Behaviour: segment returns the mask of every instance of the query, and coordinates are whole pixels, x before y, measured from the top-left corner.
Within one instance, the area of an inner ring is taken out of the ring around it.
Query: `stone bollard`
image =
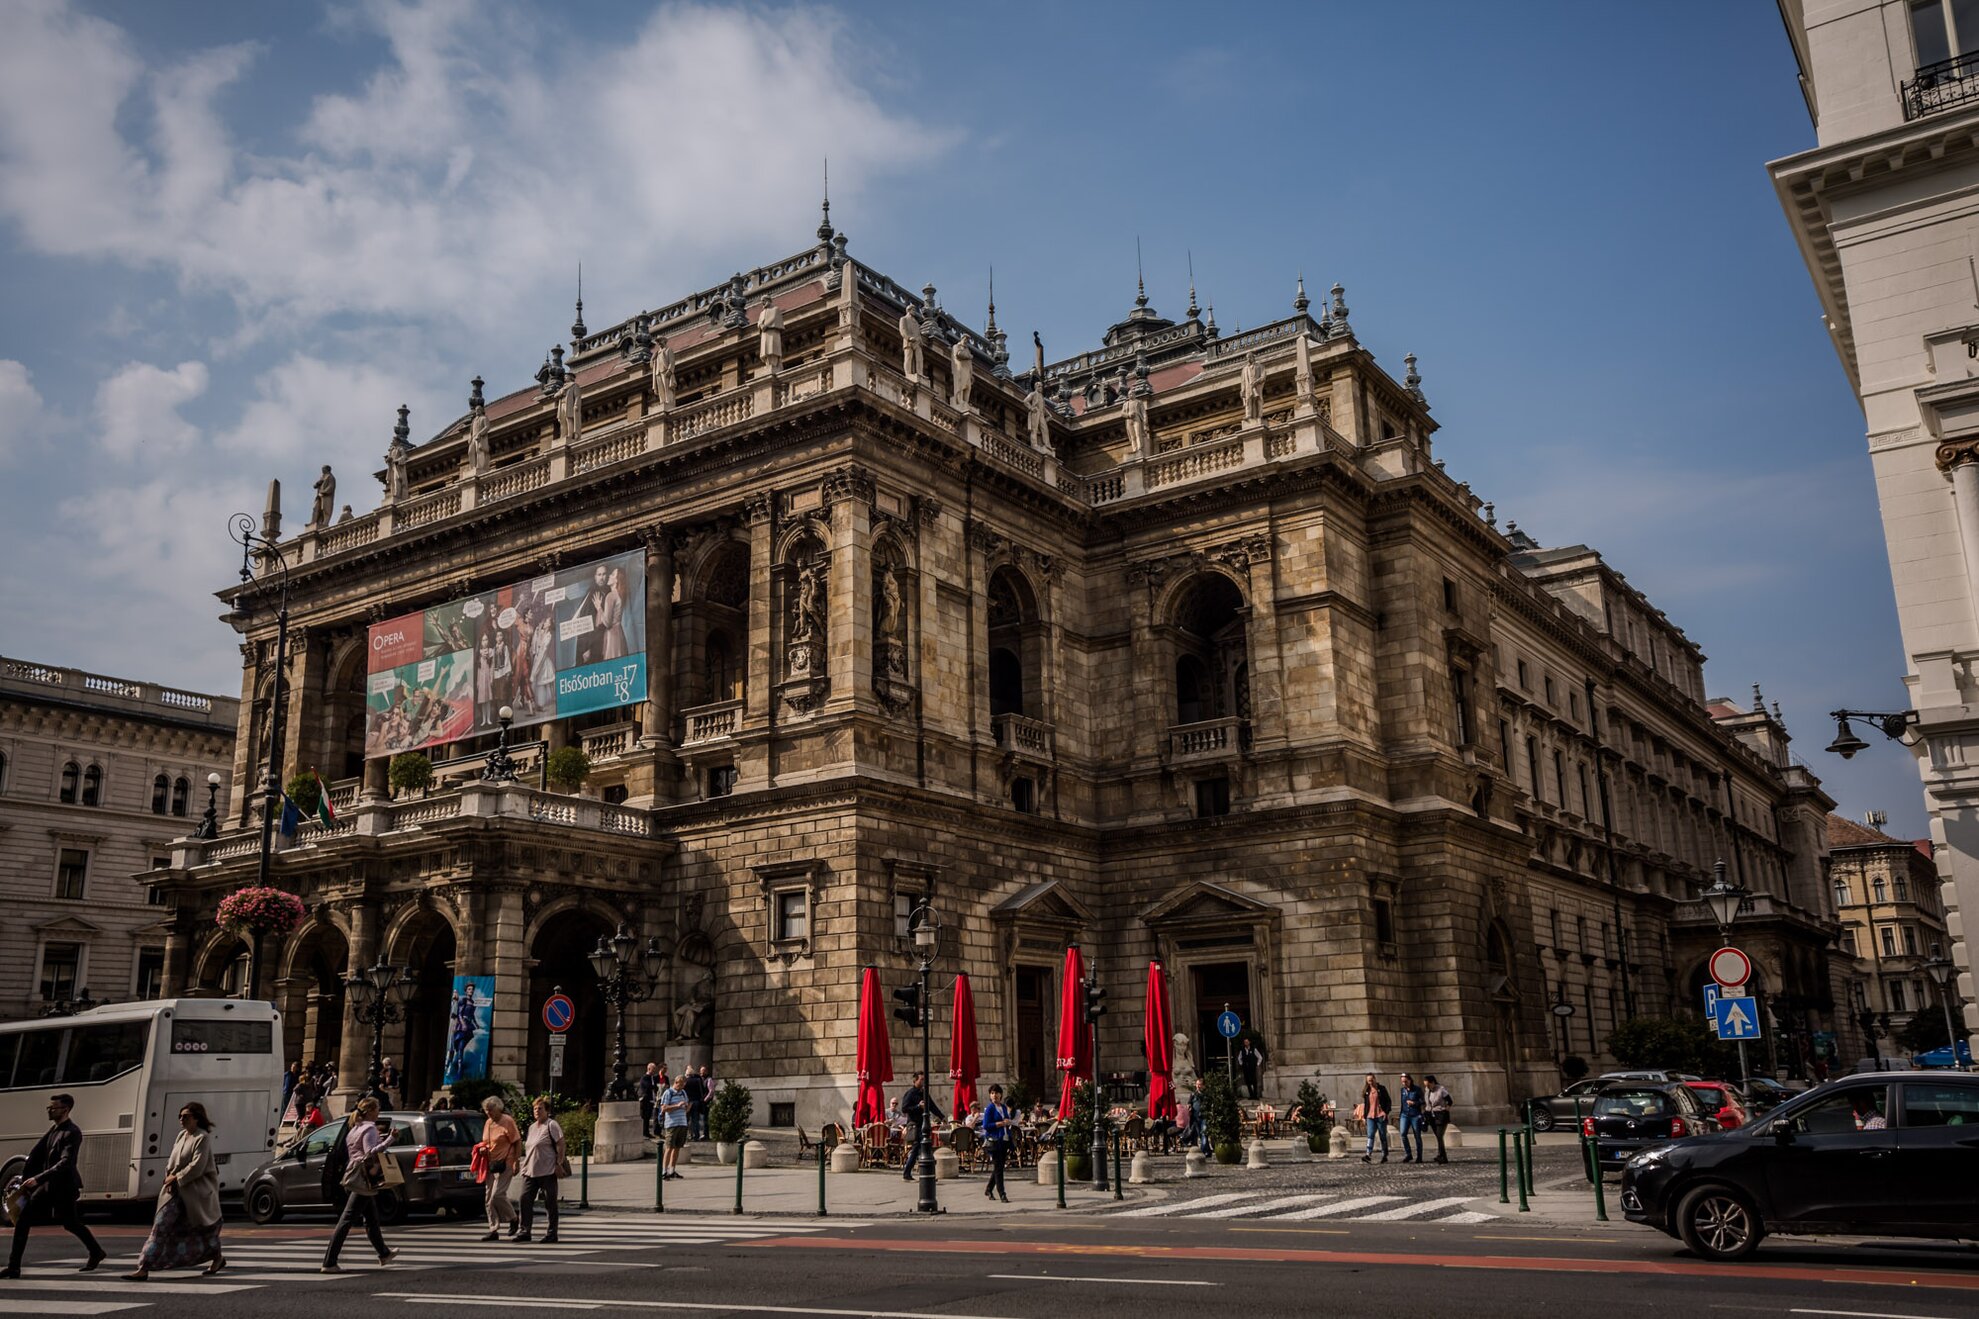
[[[1450,1124],[1444,1131],[1444,1141],[1447,1149],[1458,1149],[1464,1146],[1463,1134],[1460,1128]]]
[[[1343,1159],[1349,1156],[1351,1143],[1347,1132],[1343,1126],[1337,1124],[1332,1127],[1329,1139],[1329,1148],[1327,1158],[1332,1159]]]
[[[743,1144],[741,1152],[744,1168],[756,1168],[767,1166],[767,1150],[761,1141],[749,1140]]]
[[[1057,1184],[1059,1153],[1054,1150],[1048,1150],[1040,1156],[1037,1166],[1037,1181],[1040,1186],[1053,1187]]]
[[[1269,1166],[1262,1139],[1254,1138],[1248,1148],[1246,1165],[1247,1169],[1261,1169]]]
[[[854,1173],[859,1170],[860,1158],[857,1148],[849,1143],[841,1143],[833,1148],[830,1158],[830,1171],[835,1174],[846,1173]]]
[[[1205,1165],[1204,1157],[1199,1150],[1191,1149],[1185,1156],[1185,1178],[1196,1178],[1204,1175]]]
[[[942,1181],[955,1179],[959,1173],[959,1159],[953,1149],[944,1146],[935,1150],[933,1157],[936,1180]]]
[[[1133,1154],[1128,1180],[1130,1184],[1139,1185],[1149,1184],[1155,1181],[1152,1161],[1147,1151],[1143,1150]]]

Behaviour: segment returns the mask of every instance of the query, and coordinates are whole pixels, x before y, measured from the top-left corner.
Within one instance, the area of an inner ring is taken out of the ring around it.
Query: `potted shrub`
[[[432,761],[421,752],[406,752],[393,757],[389,763],[388,782],[392,795],[395,799],[400,793],[423,793],[429,788],[434,778]]]
[[[1091,1149],[1096,1118],[1096,1094],[1094,1085],[1089,1081],[1081,1081],[1074,1087],[1072,1112],[1064,1126],[1061,1149],[1067,1182],[1084,1182],[1092,1176]]]
[[[724,1164],[733,1163],[739,1156],[741,1145],[747,1138],[753,1103],[752,1092],[734,1081],[723,1081],[710,1102],[708,1117],[708,1134],[717,1146],[717,1159]]]
[[[552,789],[568,794],[577,792],[581,788],[591,772],[591,761],[583,750],[576,746],[564,746],[550,755],[545,766],[545,780]]]
[[[321,792],[317,775],[311,771],[294,775],[285,786],[287,795],[304,817],[314,817],[317,813]]]
[[[1324,1113],[1326,1097],[1310,1079],[1301,1083],[1295,1100],[1298,1110],[1298,1127],[1306,1136],[1309,1152],[1316,1154],[1326,1154],[1331,1125]]]
[[[1219,1071],[1210,1071],[1199,1080],[1198,1089],[1204,1103],[1207,1129],[1215,1159],[1219,1164],[1237,1164],[1241,1158],[1241,1118],[1234,1089],[1227,1075]]]

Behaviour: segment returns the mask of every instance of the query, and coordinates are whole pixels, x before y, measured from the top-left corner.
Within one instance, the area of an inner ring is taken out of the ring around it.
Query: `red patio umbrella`
[[[960,1121],[975,1098],[975,1086],[980,1070],[976,1020],[969,980],[966,973],[958,973],[954,984],[950,1074],[955,1084],[950,1112],[953,1120]]]
[[[883,1087],[893,1076],[888,1028],[876,970],[868,966],[863,973],[857,1035],[856,1064],[859,1091],[853,1118],[855,1127],[884,1121],[886,1116],[886,1100]]]
[[[1176,1109],[1172,1079],[1172,1031],[1163,969],[1160,961],[1150,961],[1144,1012],[1144,1045],[1149,1073],[1148,1120],[1175,1119]]]
[[[1057,1116],[1061,1121],[1070,1119],[1073,1109],[1073,1093],[1078,1080],[1090,1078],[1092,1066],[1092,1050],[1088,1026],[1084,1019],[1082,995],[1083,969],[1079,947],[1075,944],[1068,946],[1062,977],[1061,1012],[1057,1044],[1058,1054],[1055,1066],[1064,1072]]]

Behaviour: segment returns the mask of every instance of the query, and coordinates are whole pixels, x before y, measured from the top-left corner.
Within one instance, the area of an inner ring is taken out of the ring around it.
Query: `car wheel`
[[[377,1191],[377,1211],[382,1222],[390,1224],[400,1224],[406,1220],[409,1210],[408,1202],[399,1191],[388,1188]]]
[[[1676,1223],[1682,1242],[1696,1255],[1713,1261],[1730,1261],[1744,1258],[1755,1250],[1764,1234],[1758,1215],[1748,1200],[1738,1192],[1722,1186],[1700,1186],[1683,1195],[1677,1210]]]
[[[1553,1130],[1555,1123],[1555,1118],[1552,1112],[1545,1107],[1536,1105],[1532,1111],[1531,1124],[1534,1131],[1544,1133]]]
[[[265,1225],[277,1222],[283,1217],[284,1210],[278,1190],[271,1182],[262,1182],[251,1188],[245,1198],[245,1208],[250,1220],[259,1225]]]

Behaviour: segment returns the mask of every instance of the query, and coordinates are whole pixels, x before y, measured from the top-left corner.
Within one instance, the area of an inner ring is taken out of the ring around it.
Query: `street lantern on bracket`
[[[1914,743],[1916,736],[1909,731],[1920,721],[1916,711],[1888,712],[1872,712],[1843,709],[1830,712],[1837,723],[1837,735],[1825,750],[1848,760],[1871,745],[1854,732],[1850,720],[1860,720],[1881,731],[1887,739],[1900,742],[1907,746]]]

